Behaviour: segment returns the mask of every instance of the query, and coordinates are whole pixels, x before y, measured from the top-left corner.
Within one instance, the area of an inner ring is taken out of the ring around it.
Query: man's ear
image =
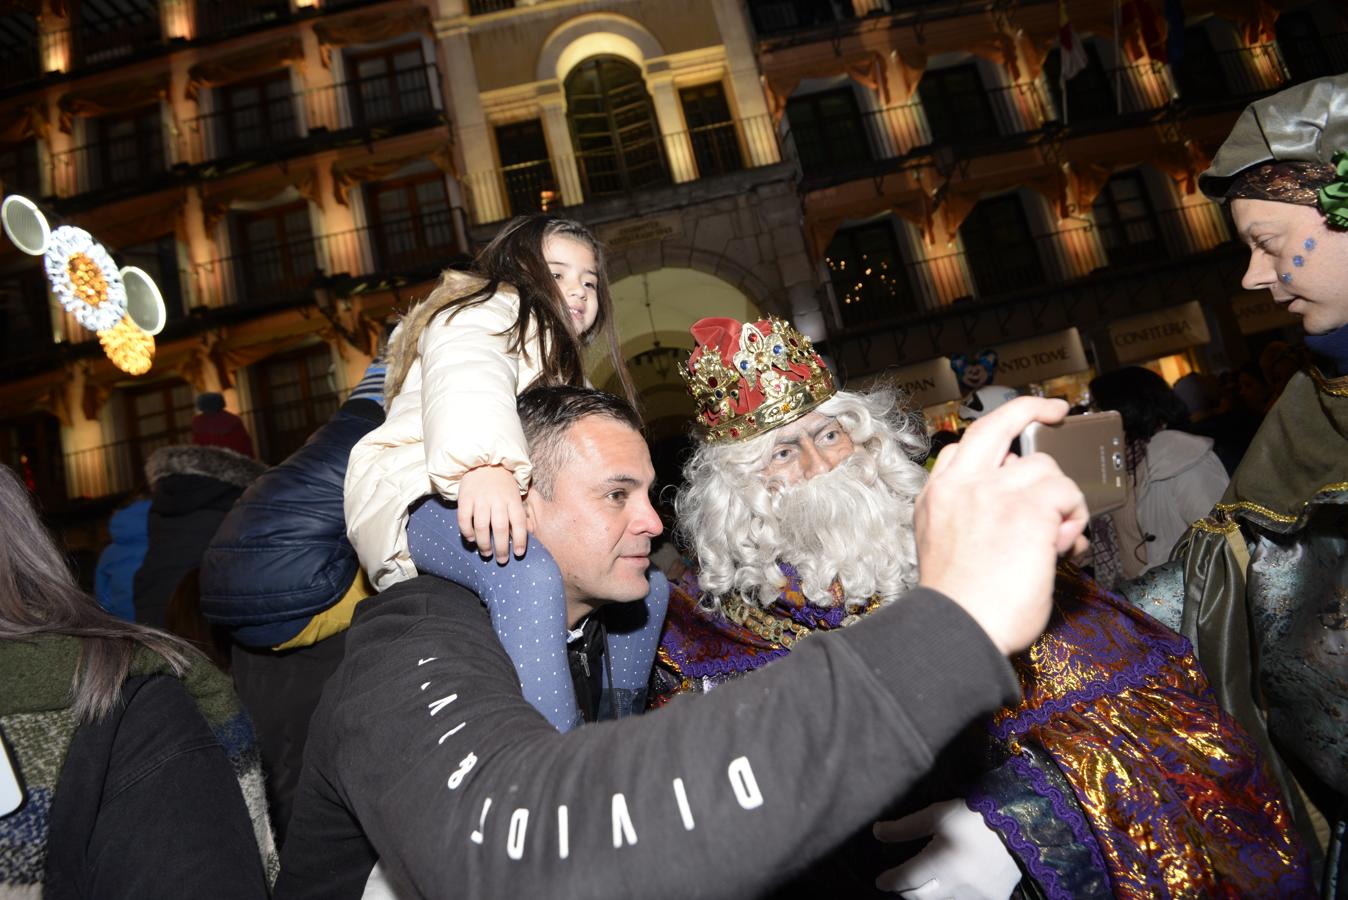
[[[534,507],[536,492],[531,488],[526,494],[523,500],[526,516],[526,527],[530,533],[535,532],[538,519]]]

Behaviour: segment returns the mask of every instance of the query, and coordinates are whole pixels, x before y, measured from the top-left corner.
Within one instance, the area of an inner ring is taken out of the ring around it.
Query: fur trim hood
[[[145,464],[145,475],[152,491],[163,477],[173,475],[197,475],[245,488],[268,468],[262,463],[229,449],[211,446],[183,445],[173,445],[160,448],[152,453]]]

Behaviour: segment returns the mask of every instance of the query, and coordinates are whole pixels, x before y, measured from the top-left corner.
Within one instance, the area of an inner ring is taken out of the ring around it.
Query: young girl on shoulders
[[[568,632],[561,572],[545,549],[528,536],[522,496],[529,486],[532,467],[516,407],[516,396],[534,385],[584,385],[583,349],[602,335],[628,397],[634,393],[618,343],[601,245],[582,224],[542,214],[512,219],[478,256],[472,273],[445,271],[437,288],[409,312],[391,340],[386,395],[387,419],[353,448],[346,475],[344,504],[349,538],[374,586],[380,591],[419,572],[441,576],[472,588],[483,600],[532,704],[562,731],[580,722],[565,649]],[[641,631],[608,635],[613,671],[608,689],[631,698],[645,689],[667,603],[668,585],[653,568],[646,623]],[[507,590],[506,566],[526,568],[537,589],[526,598]]]

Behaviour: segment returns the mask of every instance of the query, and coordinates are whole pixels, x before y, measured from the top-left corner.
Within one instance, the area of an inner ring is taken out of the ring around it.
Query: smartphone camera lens
[[[1113,454],[1112,460],[1115,470],[1121,470],[1124,466],[1124,459],[1121,453],[1117,452]]]

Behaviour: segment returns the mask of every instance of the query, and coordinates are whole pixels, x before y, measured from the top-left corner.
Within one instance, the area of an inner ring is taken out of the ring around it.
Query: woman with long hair
[[[8,784],[17,802],[0,807],[0,896],[24,898],[181,897],[264,898],[276,871],[276,857],[266,813],[259,759],[249,726],[226,677],[176,637],[112,616],[81,590],[20,481],[9,468],[0,465],[0,743],[0,785]]]

